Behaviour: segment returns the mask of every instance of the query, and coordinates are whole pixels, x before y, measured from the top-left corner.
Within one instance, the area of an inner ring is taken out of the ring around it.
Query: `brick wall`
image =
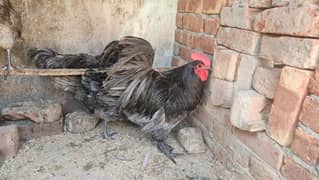
[[[212,56],[214,52],[216,45],[216,36],[219,25],[219,13],[222,6],[226,4],[226,0],[222,1],[200,0],[179,0],[178,5],[178,12],[176,18],[176,22],[177,28],[175,32],[175,56],[173,59],[173,66],[180,65],[186,63],[189,59],[190,55],[192,51],[204,51],[208,55]]]
[[[191,51],[203,51],[213,58],[213,71],[211,79],[211,96],[208,103],[195,117],[198,121],[194,121],[204,129],[206,141],[212,151],[221,162],[239,179],[319,179],[319,70],[318,66],[319,50],[319,4],[312,0],[294,0],[290,1],[282,0],[223,0],[179,0],[178,7],[175,50],[173,65],[180,65],[188,62]]]

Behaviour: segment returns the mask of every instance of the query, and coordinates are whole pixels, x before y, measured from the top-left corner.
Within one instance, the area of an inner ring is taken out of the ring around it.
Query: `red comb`
[[[211,62],[209,58],[205,54],[197,52],[193,53],[192,52],[191,58],[193,61],[198,60],[202,62],[205,66],[209,67],[211,66]]]

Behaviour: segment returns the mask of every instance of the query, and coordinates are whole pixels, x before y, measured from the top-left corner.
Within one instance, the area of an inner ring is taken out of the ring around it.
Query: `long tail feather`
[[[98,68],[99,66],[99,61],[96,57],[86,54],[78,54],[74,55],[70,54],[60,54],[56,52],[51,49],[30,49],[27,54],[32,60],[35,63],[37,67],[42,68],[50,69],[57,68]]]
[[[143,39],[129,36],[123,38],[118,41],[114,41],[108,44],[100,55],[96,56],[91,56],[86,54],[72,55],[66,55],[60,54],[50,49],[33,49],[29,50],[28,55],[39,68],[103,68],[107,67],[111,69],[106,73],[98,73],[93,70],[89,70],[80,78],[63,78],[55,79],[55,86],[74,93],[81,92],[80,95],[86,98],[87,103],[97,105],[104,108],[111,109],[115,109],[120,108],[121,98],[123,102],[132,96],[128,96],[122,97],[123,93],[129,86],[132,91],[131,94],[135,91],[142,91],[142,86],[145,87],[145,82],[141,86],[133,85],[129,85],[136,79],[141,79],[141,76],[145,76],[151,70],[154,56],[154,51],[150,43]],[[86,92],[86,97],[84,96],[82,92]]]
[[[130,89],[134,92],[137,88],[133,85],[130,85],[142,76],[147,74],[151,70],[153,62],[154,51],[150,43],[143,39],[135,37],[128,36],[121,39],[121,40],[112,42],[110,45],[105,48],[105,55],[103,59],[104,62],[110,62],[116,60],[111,69],[106,80],[104,81],[102,90],[97,94],[97,98],[100,104],[107,104],[109,109],[115,109],[119,110],[122,106],[121,104],[130,99],[131,95],[125,96],[125,94],[132,94],[130,93],[123,93]]]

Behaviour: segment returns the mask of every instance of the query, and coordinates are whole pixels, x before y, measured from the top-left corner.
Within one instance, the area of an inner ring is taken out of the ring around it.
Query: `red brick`
[[[205,105],[207,106],[201,108],[196,114],[193,114],[194,117],[202,122],[209,131],[212,136],[217,140],[225,145],[227,145],[228,140],[230,140],[229,136],[227,134],[231,133],[231,126],[229,118],[230,112],[229,110],[211,105]]]
[[[178,30],[176,30],[175,33],[175,41],[181,44],[183,43],[183,32]]]
[[[209,14],[219,14],[221,10],[221,8],[227,4],[227,0],[203,0],[203,8],[202,13]]]
[[[259,33],[254,32],[235,28],[224,27],[220,27],[217,34],[217,43],[225,46],[231,49],[247,54],[253,55],[257,55],[258,53],[259,42],[261,37]]]
[[[313,73],[311,71],[301,70],[295,68],[289,67],[285,67],[282,71],[278,87],[277,88],[274,101],[269,118],[268,123],[268,132],[273,139],[283,146],[287,146],[291,144],[297,123],[302,103],[307,93],[308,84]]]
[[[291,0],[272,0],[272,6],[276,7],[287,6],[291,3],[289,1]],[[298,3],[300,3],[304,1],[302,0],[297,3],[297,1],[294,1],[292,2],[296,4],[294,5],[302,5]]]
[[[234,162],[243,168],[248,169],[249,165],[249,158],[251,153],[250,152],[245,145],[238,141],[235,137],[230,134],[230,129],[225,129],[225,126],[224,126],[216,121],[214,121],[213,129],[210,132],[211,137],[222,146],[224,152],[227,153],[227,158],[231,158],[229,159],[225,159],[225,157],[222,157],[223,163],[224,164],[228,165],[228,163],[231,163],[233,167],[233,162]],[[215,151],[213,152],[216,157],[221,154],[220,153]],[[224,161],[227,160],[227,162]]]
[[[175,33],[175,41],[181,44],[184,44],[184,38],[183,40],[184,36],[184,32],[179,30],[176,30]]]
[[[291,147],[292,151],[300,157],[306,161],[314,165],[317,165],[319,162],[319,140],[306,133],[302,130],[298,128],[296,131],[295,137]]]
[[[239,55],[239,53],[227,49],[220,46],[218,46],[214,54],[213,69],[213,77],[216,78],[229,81],[235,81],[236,79],[237,69],[239,65],[240,60]]]
[[[194,40],[194,39],[193,35],[189,32],[181,30],[176,30],[175,33],[175,41],[183,45],[187,46],[191,48],[193,48]]]
[[[319,20],[319,9],[317,4],[306,3],[302,6],[298,7],[281,7],[268,9],[259,14],[256,18],[254,25],[254,29],[261,32],[265,33],[280,34],[285,34],[295,36],[319,37],[319,30],[318,26]]]
[[[282,174],[288,179],[291,180],[316,180],[319,178],[317,178],[312,175],[305,169],[301,166],[299,165],[291,159],[287,157],[286,156],[283,165],[281,169]]]
[[[190,3],[191,0],[178,0],[178,12],[188,12],[189,11]]]
[[[281,69],[275,68],[269,68],[261,67],[257,67],[257,68],[254,74],[253,81],[253,86],[256,91],[261,94],[270,99],[273,99],[280,77],[281,71]]]
[[[233,161],[228,152],[223,148],[223,146],[215,142],[208,142],[208,144],[212,144],[209,146],[213,147],[209,150],[211,150],[212,154],[214,154],[214,156],[224,167],[228,169],[233,168]]]
[[[213,18],[209,18],[205,19],[204,24],[204,32],[211,35],[216,35],[219,27],[219,18],[215,17]]]
[[[217,121],[213,118],[211,120],[210,126],[208,127],[210,132],[210,135],[221,144],[224,146],[222,147],[226,147],[230,144],[231,138],[229,135],[230,133],[230,129],[226,129],[225,126],[226,128],[225,124],[221,123]]]
[[[2,158],[6,158],[13,157],[17,154],[19,145],[19,132],[17,126],[11,125],[13,126],[6,126],[0,127],[0,159]]]
[[[308,88],[310,93],[319,96],[319,66],[318,68],[317,66],[316,71],[314,75],[311,79],[310,84],[309,82],[309,86]]]
[[[300,117],[301,122],[316,132],[319,133],[319,97],[315,96],[307,96],[305,100],[304,101]]]
[[[197,118],[210,130],[212,130],[214,121],[215,122],[218,122],[222,124],[226,129],[231,129],[232,126],[229,119],[230,117],[230,110],[215,106],[211,105],[212,104],[208,104],[204,107],[200,108],[200,110],[196,115]]]
[[[284,146],[288,146],[291,144],[294,134],[298,119],[298,116],[302,99],[292,92],[283,87],[279,86],[276,91],[275,98],[275,102],[272,106],[267,127],[269,135],[280,144]]]
[[[230,110],[210,105],[206,105],[206,106],[202,108],[195,114],[192,114],[195,116],[194,120],[200,120],[203,124],[209,131],[210,136],[220,144],[225,152],[230,157],[241,166],[248,169],[249,163],[249,157],[250,153],[246,147],[233,136],[231,134],[232,124],[231,126],[229,118]],[[222,161],[226,164],[230,163],[229,159],[222,158]],[[212,152],[216,155],[220,154],[220,152],[214,151]]]
[[[176,26],[179,28],[183,28],[183,15],[179,13],[177,13],[176,18]]]
[[[189,61],[191,57],[191,52],[192,52],[189,48],[182,46],[180,48],[180,53],[181,59],[182,57],[185,61]]]
[[[230,108],[232,104],[233,96],[234,83],[232,82],[222,80],[213,78],[211,78],[211,95],[210,100],[212,104],[216,106],[220,106],[226,108]]]
[[[234,93],[235,93],[242,90],[250,90],[252,87],[252,83],[253,77],[255,70],[260,64],[260,60],[255,56],[251,56],[243,54],[240,54],[240,58],[236,74],[236,79],[234,87]]]
[[[200,14],[202,10],[203,6],[203,0],[191,0],[191,6],[190,11],[194,13]]]
[[[216,40],[213,38],[209,36],[205,35],[201,35],[197,36],[194,36],[194,41],[193,48],[198,48],[209,54],[213,54],[216,46]]]
[[[185,32],[184,37],[184,45],[185,45],[191,48],[194,48],[194,35],[193,35],[189,32]]]
[[[253,24],[255,17],[261,10],[252,8],[244,7],[235,7],[237,8],[229,7],[224,7],[221,12],[221,21],[220,19],[221,25],[239,28],[251,30],[253,29]]]
[[[247,90],[243,91],[240,91],[236,93],[235,94],[232,102],[231,111],[231,121],[234,126],[242,130],[244,130],[252,132],[261,131],[265,130],[266,124],[266,123],[263,117],[263,113],[262,113],[266,106],[267,106],[268,102],[265,97],[259,94],[253,90]]]
[[[272,0],[249,0],[249,7],[260,8],[271,8],[272,6]]]
[[[224,155],[220,159],[224,164],[229,165],[233,161],[237,162],[239,165],[247,169],[249,165],[249,157],[250,153],[246,147],[233,136],[231,135],[231,131],[232,127],[229,120],[229,110],[222,108],[207,105],[199,111],[196,115],[196,120],[200,120],[203,124],[209,131],[209,136],[217,142],[222,149],[216,149],[216,144],[214,143],[212,148],[211,148],[215,156]]]
[[[255,133],[251,133],[244,131],[238,130],[240,129],[235,128],[234,131],[235,136],[239,138],[243,143],[253,151],[262,159],[272,167],[275,169],[279,169],[281,165],[282,161],[283,153],[281,149],[275,145],[275,143],[264,133],[259,133],[261,132]]]
[[[188,15],[184,15],[183,20],[183,25],[184,29],[194,32],[203,32],[204,22],[204,20],[201,15],[197,15],[187,14]]]
[[[202,107],[200,107],[197,112],[196,110],[192,115],[192,120],[195,124],[200,126],[203,130],[204,135],[206,142],[210,149],[210,150],[216,157],[227,169],[227,167],[231,167],[233,166],[232,162],[233,162],[230,156],[228,151],[224,148],[226,146],[223,144],[221,146],[220,142],[222,143],[228,143],[229,141],[229,136],[225,136],[227,133],[224,128],[225,126],[224,124],[219,121],[221,121],[226,123],[227,121],[227,114],[229,114],[229,111],[225,109],[221,108],[214,107],[214,106],[207,105]],[[227,141],[223,141],[219,139],[222,138],[227,139]],[[230,129],[230,123],[227,129]],[[216,129],[217,131],[214,130]]]
[[[311,78],[308,89],[310,94],[315,94],[313,95],[319,96],[319,79],[317,78],[313,78],[315,77]]]
[[[257,180],[280,180],[280,178],[276,170],[271,167],[267,164],[258,158],[253,155],[251,157],[250,155],[249,167],[249,171],[251,175],[252,176]]]
[[[263,58],[268,60],[273,61],[278,64],[284,64],[304,69],[314,69],[318,65],[317,61],[319,54],[319,39],[301,38],[290,37],[284,36],[280,36],[280,37],[264,35],[261,41],[261,44],[259,56]]]
[[[246,146],[242,143],[236,138],[231,136],[227,136],[229,137],[228,140],[229,141],[226,147],[225,148],[229,153],[233,160],[243,168],[248,169],[250,164],[249,160],[250,160],[251,153]]]
[[[234,0],[227,0],[227,2],[226,6],[230,7],[233,6],[234,2]]]

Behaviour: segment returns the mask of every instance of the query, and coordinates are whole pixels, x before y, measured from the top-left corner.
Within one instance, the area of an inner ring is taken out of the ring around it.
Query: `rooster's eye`
[[[197,67],[198,68],[202,68],[203,67],[202,64],[198,64]]]

